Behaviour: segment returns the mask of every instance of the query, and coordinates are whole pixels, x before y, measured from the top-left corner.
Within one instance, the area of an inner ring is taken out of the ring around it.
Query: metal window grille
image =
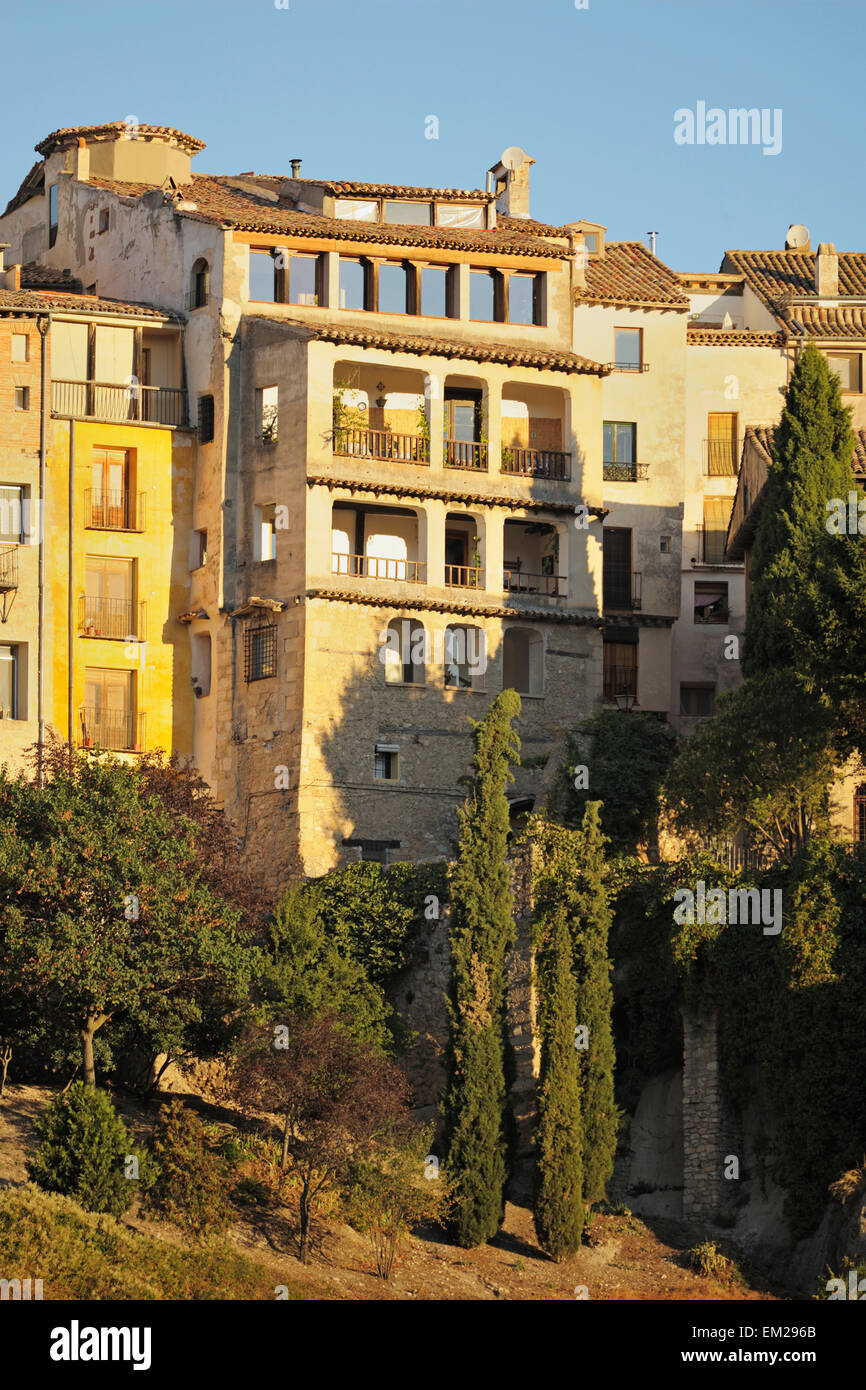
[[[244,634],[244,678],[246,683],[276,675],[276,643],[277,629],[275,625],[269,625],[257,628],[249,629]]]
[[[212,442],[214,438],[214,399],[212,395],[200,396],[198,402],[198,425],[199,441],[203,443]]]

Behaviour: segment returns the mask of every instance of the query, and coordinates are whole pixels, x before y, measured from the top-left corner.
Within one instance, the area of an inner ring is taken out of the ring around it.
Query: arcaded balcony
[[[535,598],[539,596],[555,599],[565,599],[567,592],[567,582],[559,562],[560,535],[555,526],[549,523],[516,521],[506,521],[504,526],[503,589],[510,598]]]
[[[335,364],[333,392],[333,451],[335,455],[400,463],[428,465],[430,461],[430,431],[424,392],[425,381],[422,373],[381,365],[351,362]]]
[[[506,474],[566,482],[571,476],[571,454],[564,447],[566,432],[566,398],[564,393],[553,388],[508,383],[503,389],[501,409],[501,471]]]
[[[332,515],[331,554],[331,574],[366,580],[375,580],[393,583],[426,583],[426,565],[419,556],[419,520],[416,511],[395,507],[356,505],[338,502],[334,504]]]
[[[469,589],[484,589],[484,579],[481,558],[479,524],[474,518],[463,513],[449,512],[445,521],[445,551],[444,580],[446,587]]]

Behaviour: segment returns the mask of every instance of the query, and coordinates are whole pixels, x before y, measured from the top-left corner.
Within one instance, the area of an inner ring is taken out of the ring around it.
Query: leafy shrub
[[[373,1250],[377,1271],[382,1279],[390,1279],[399,1246],[413,1227],[423,1222],[443,1223],[449,1200],[449,1189],[444,1174],[437,1170],[436,1178],[428,1177],[424,1157],[432,1137],[432,1130],[425,1130],[410,1143],[375,1161],[355,1161],[350,1164],[345,1192],[345,1213],[351,1225],[367,1236]]]
[[[714,1241],[705,1241],[689,1249],[687,1253],[690,1268],[703,1277],[727,1278],[734,1270],[733,1262],[722,1252]]]
[[[40,1142],[37,1154],[27,1165],[28,1177],[46,1191],[68,1195],[88,1211],[113,1214],[117,1218],[128,1209],[136,1193],[137,1183],[125,1175],[127,1157],[137,1157],[139,1175],[147,1167],[147,1155],[135,1148],[110,1099],[104,1092],[79,1081],[72,1084],[67,1092],[56,1097],[37,1120],[34,1127]]]
[[[228,1207],[229,1182],[224,1159],[209,1146],[201,1120],[177,1099],[162,1107],[154,1129],[153,1150],[157,1168],[157,1177],[148,1196],[148,1207],[196,1239],[225,1231],[230,1222]]]

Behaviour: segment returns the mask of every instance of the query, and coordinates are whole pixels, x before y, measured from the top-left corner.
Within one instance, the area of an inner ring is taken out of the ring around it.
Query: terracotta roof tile
[[[23,289],[15,291],[0,288],[0,309],[45,312],[67,312],[167,319],[182,321],[182,317],[173,311],[157,309],[152,306],[54,290]]]
[[[59,270],[36,262],[31,262],[21,266],[21,289],[30,289],[59,291],[68,294],[81,294],[84,286],[80,280],[72,277],[68,269]]]
[[[489,362],[547,370],[604,376],[609,374],[610,368],[574,353],[542,348],[526,348],[522,346],[484,342],[480,343],[421,334],[399,334],[383,331],[346,328],[332,324],[320,324],[280,318],[279,323],[305,330],[312,338],[337,344],[372,348],[395,352],[403,352]]]
[[[752,441],[765,456],[768,466],[772,466],[773,458],[773,447],[775,428],[768,426],[746,427],[744,438],[744,450],[748,441]],[[854,453],[852,459],[852,470],[857,475],[866,475],[866,429],[854,429]]]
[[[59,129],[52,132],[34,147],[39,154],[45,156],[52,152],[55,148],[74,143],[81,137],[103,135],[108,136],[127,135],[129,129],[126,120],[95,125],[77,126]],[[195,153],[205,148],[204,142],[174,128],[139,123],[136,128],[138,138],[147,138],[161,136],[168,139],[190,153]]]
[[[781,332],[761,332],[738,329],[725,330],[691,325],[687,329],[687,344],[692,345],[719,346],[731,346],[784,347],[785,335]]]
[[[640,242],[607,242],[603,258],[589,258],[586,268],[586,288],[574,291],[575,302],[603,303],[628,305],[632,304],[675,309],[687,309],[689,304],[676,275]]]
[[[351,197],[370,197],[457,200],[463,199],[488,202],[492,197],[483,190],[476,189],[471,190],[360,182],[356,181],[339,181],[312,179],[297,179],[298,184],[307,183],[321,187],[326,192],[334,196]]]
[[[866,305],[828,305],[817,297],[815,287],[815,252],[802,250],[760,251],[735,250],[725,252],[722,269],[744,274],[750,286],[769,309],[779,318],[785,332],[822,338],[861,338],[866,336]],[[838,256],[839,278],[838,300],[847,298],[866,299],[866,252],[839,252]],[[813,303],[797,304],[791,300],[809,298]]]
[[[233,186],[226,177],[193,174],[191,183],[177,188],[179,198],[196,203],[196,211],[184,211],[181,215],[270,236],[316,237],[357,242],[399,244],[422,247],[499,252],[503,254],[565,258],[569,248],[551,243],[522,230],[475,230],[362,223],[334,219],[277,205],[272,198]],[[127,197],[139,197],[154,190],[148,185],[91,178],[90,184]]]
[[[805,336],[813,336],[817,338],[866,338],[866,307],[841,306],[834,308],[822,307],[819,303],[813,306],[805,305],[794,305],[780,315],[788,328],[797,329]]]

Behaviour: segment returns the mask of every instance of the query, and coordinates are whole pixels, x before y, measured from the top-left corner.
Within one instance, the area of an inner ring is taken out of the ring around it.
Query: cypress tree
[[[445,1109],[448,1171],[457,1186],[452,1228],[456,1242],[467,1247],[479,1245],[496,1233],[504,1217],[504,1190],[507,1177],[507,1148],[505,1132],[506,1087],[505,962],[514,934],[506,850],[510,816],[504,788],[512,778],[508,765],[519,758],[519,741],[511,724],[522,708],[518,694],[509,688],[497,696],[484,720],[474,725],[474,776],[465,804],[459,811],[459,846],[451,884],[450,940],[452,971],[449,1005],[450,1038]]]
[[[611,920],[608,894],[604,880],[604,839],[600,823],[600,802],[588,803],[577,839],[579,876],[571,923],[573,963],[576,980],[576,1024],[586,1028],[587,1047],[578,1047],[578,1067],[582,1114],[583,1146],[583,1194],[586,1207],[603,1199],[614,1165],[619,1114],[614,1098],[615,1053],[612,1026],[613,997],[608,942]]]
[[[851,463],[854,442],[850,424],[850,409],[842,405],[839,381],[811,340],[800,354],[788,385],[782,418],[774,434],[773,459],[753,547],[750,576],[752,581],[742,667],[747,677],[786,666],[827,690],[832,685],[838,698],[852,693],[851,678],[863,679],[863,657],[857,654],[851,667],[851,633],[858,630],[864,595],[864,547],[859,538],[827,529],[834,499],[846,504],[854,485]]]
[[[581,1111],[576,1026],[576,981],[573,973],[571,943],[565,903],[561,901],[543,935],[535,941],[538,992],[538,1026],[541,1042],[541,1066],[537,1093],[536,1150],[536,1176],[534,1210],[535,1229],[541,1248],[557,1261],[575,1253],[580,1246],[584,1217]]]

